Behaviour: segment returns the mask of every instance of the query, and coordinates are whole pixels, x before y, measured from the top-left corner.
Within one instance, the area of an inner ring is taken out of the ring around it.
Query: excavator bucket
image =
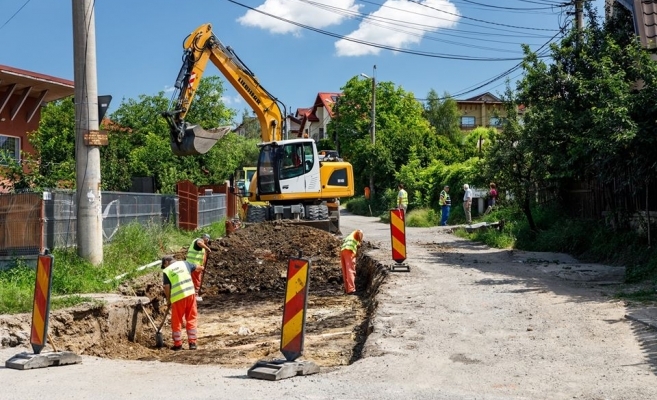
[[[205,130],[197,125],[186,126],[186,128],[181,142],[171,138],[171,148],[173,153],[178,156],[186,156],[203,154],[207,153],[214,144],[231,130],[231,126],[225,126],[209,130]]]

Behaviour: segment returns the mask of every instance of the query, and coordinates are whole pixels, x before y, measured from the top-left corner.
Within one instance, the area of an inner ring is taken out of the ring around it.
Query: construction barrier
[[[50,307],[50,299],[52,280],[52,271],[54,262],[54,258],[51,254],[38,255],[33,303],[32,322],[30,341],[34,354],[39,354],[46,343],[48,331],[48,322]]]
[[[410,267],[403,263],[406,259],[406,241],[405,218],[405,214],[403,209],[390,209],[390,223],[392,250],[392,259],[398,264],[392,266],[391,270],[396,270],[398,266],[407,271],[410,271]]]
[[[319,367],[313,361],[296,361],[303,353],[308,291],[308,282],[310,267],[310,261],[302,258],[290,258],[288,264],[281,336],[280,351],[285,356],[285,360],[259,361],[248,370],[247,375],[252,378],[275,381],[295,376],[319,373]]]
[[[280,350],[288,361],[293,361],[302,355],[304,339],[306,310],[307,306],[308,280],[310,268],[310,261],[305,259],[297,258],[291,258],[288,263],[286,287],[285,293],[286,293],[283,315]]]
[[[82,360],[80,356],[69,351],[58,351],[50,338],[48,331],[52,278],[54,263],[54,257],[48,253],[47,248],[44,254],[38,256],[33,303],[32,320],[30,343],[33,349],[33,353],[22,352],[14,356],[5,362],[5,367],[20,370],[24,370],[80,363]],[[48,340],[55,351],[40,354]]]

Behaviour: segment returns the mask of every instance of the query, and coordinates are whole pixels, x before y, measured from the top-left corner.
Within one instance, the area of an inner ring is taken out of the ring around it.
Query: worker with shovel
[[[192,273],[199,269],[203,271],[203,266],[195,265],[188,261],[174,261],[173,256],[166,256],[162,258],[161,267],[163,271],[163,282],[165,295],[167,302],[171,309],[171,317],[172,335],[174,343],[172,350],[177,351],[182,349],[182,330],[183,318],[185,321],[187,336],[190,350],[197,350],[197,305],[194,287],[192,280]]]
[[[188,249],[186,257],[187,261],[198,266],[205,267],[208,255],[211,251],[208,245],[210,239],[210,235],[206,233],[199,238],[194,239]],[[195,270],[192,274],[192,279],[196,294],[196,301],[199,302],[203,300],[200,294],[200,290],[202,282],[203,272],[203,268]]]

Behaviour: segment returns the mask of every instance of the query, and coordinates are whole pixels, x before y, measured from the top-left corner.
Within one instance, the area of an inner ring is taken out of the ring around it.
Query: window
[[[320,140],[324,138],[324,128],[319,128],[319,138]]]
[[[304,174],[304,170],[303,149],[302,145],[297,143],[298,144],[288,144],[283,147],[283,156],[281,174],[281,179],[287,179],[299,176]]]
[[[2,154],[0,158],[0,164],[7,164],[10,158],[16,161],[20,161],[20,138],[2,135],[0,135],[0,151]]]
[[[505,118],[491,117],[489,121],[489,125],[495,127],[502,127],[505,122]]]
[[[475,127],[476,119],[474,116],[462,116],[461,119],[461,126],[464,127]]]

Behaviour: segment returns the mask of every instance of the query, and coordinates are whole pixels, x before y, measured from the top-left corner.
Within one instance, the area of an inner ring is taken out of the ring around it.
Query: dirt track
[[[8,398],[33,398],[46,391],[53,399],[114,398],[210,398],[363,399],[621,399],[640,400],[657,398],[656,332],[624,318],[629,311],[627,305],[612,296],[622,286],[617,282],[623,270],[606,266],[581,264],[566,255],[498,250],[461,240],[443,228],[421,229],[408,228],[407,234],[409,273],[392,274],[379,290],[376,299],[378,307],[372,321],[373,330],[363,349],[363,357],[351,365],[325,369],[320,374],[274,382],[245,379],[246,368],[228,369],[215,365],[182,366],[176,363],[112,360],[85,357],[83,364],[24,373],[0,369],[0,381],[12,383],[2,387]],[[343,231],[360,227],[374,246],[367,254],[383,263],[390,263],[389,227],[366,217],[344,216]],[[162,391],[162,376],[194,375],[181,386],[171,385]],[[0,350],[0,356],[8,357],[18,349]]]

